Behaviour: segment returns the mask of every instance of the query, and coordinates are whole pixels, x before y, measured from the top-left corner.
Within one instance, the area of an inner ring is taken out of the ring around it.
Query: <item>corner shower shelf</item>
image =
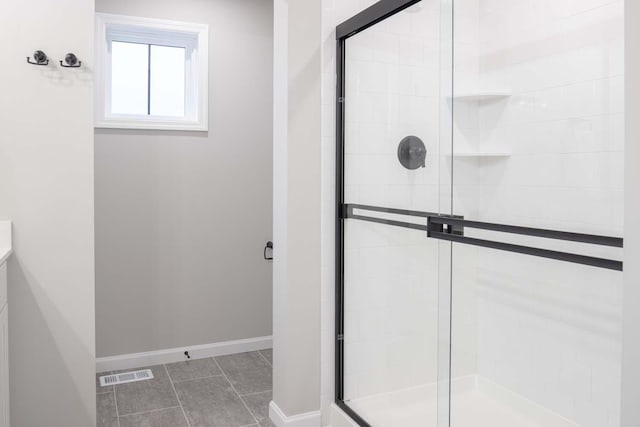
[[[511,92],[504,90],[487,90],[483,91],[463,92],[453,96],[454,100],[469,102],[495,101],[507,98],[511,96]]]

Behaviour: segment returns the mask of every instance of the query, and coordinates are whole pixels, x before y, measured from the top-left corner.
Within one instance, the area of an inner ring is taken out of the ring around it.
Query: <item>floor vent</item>
[[[129,383],[134,382],[152,379],[154,378],[152,371],[149,369],[142,370],[122,373],[109,375],[100,376],[100,386],[106,386]]]

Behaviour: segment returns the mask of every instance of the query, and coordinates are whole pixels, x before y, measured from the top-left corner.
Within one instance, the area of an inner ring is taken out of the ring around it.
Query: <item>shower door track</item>
[[[555,240],[621,248],[623,248],[623,238],[492,223],[467,220],[460,216],[376,206],[356,204],[345,204],[344,198],[345,86],[346,82],[345,71],[346,39],[403,10],[422,0],[381,0],[336,27],[336,75],[337,79],[336,92],[336,152],[335,263],[335,404],[362,427],[370,427],[369,423],[344,402],[344,223],[347,219],[370,222],[425,232],[428,238],[482,247],[619,271],[623,270],[623,262],[619,261],[533,247],[464,236],[465,229],[478,229],[516,235],[546,238]],[[401,215],[423,219],[424,223],[409,222],[354,213],[354,210],[374,212],[389,215]]]

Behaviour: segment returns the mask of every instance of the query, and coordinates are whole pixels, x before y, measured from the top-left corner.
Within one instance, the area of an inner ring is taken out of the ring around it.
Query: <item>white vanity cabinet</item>
[[[6,296],[7,295],[6,262],[0,266],[0,286],[3,298],[2,303],[2,307],[0,310],[0,427],[9,427],[9,368],[8,363],[9,359],[8,348],[8,306]]]
[[[9,363],[8,340],[8,310],[7,287],[7,260],[11,254],[11,224],[7,221],[0,221],[0,427],[9,427],[10,423],[9,414]]]

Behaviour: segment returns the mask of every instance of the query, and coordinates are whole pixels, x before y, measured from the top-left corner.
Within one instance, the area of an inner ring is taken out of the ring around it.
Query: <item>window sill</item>
[[[187,121],[183,122],[159,121],[140,121],[118,120],[110,120],[106,121],[99,121],[94,124],[94,128],[99,129],[133,129],[142,130],[193,131],[200,131],[204,132],[208,131],[208,124],[204,123]]]

